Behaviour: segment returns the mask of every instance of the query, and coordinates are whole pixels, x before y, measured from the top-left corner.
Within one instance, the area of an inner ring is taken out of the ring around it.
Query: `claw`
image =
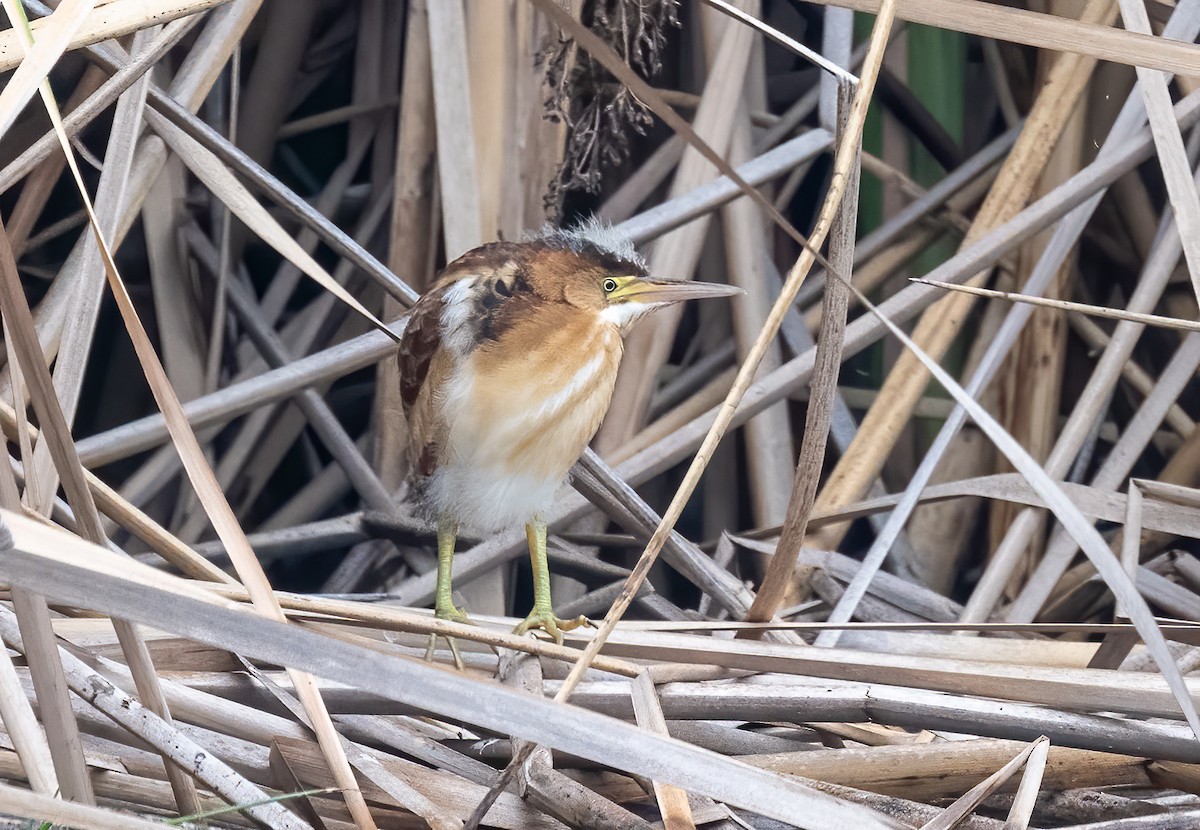
[[[556,617],[551,610],[540,611],[535,609],[519,624],[514,628],[513,633],[519,635],[537,629],[541,629],[550,635],[559,646],[563,643],[563,632],[582,627],[595,627],[589,619],[582,615],[570,620],[564,620]]]

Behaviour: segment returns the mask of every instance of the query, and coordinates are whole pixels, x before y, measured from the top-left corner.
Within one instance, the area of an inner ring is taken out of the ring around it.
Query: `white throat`
[[[627,301],[613,304],[606,307],[599,312],[599,316],[604,320],[624,330],[638,319],[663,304],[659,303],[639,303]]]

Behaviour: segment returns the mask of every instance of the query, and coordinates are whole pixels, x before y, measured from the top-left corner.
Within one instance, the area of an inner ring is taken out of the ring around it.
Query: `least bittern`
[[[533,567],[534,607],[515,632],[541,628],[561,644],[562,632],[588,623],[584,617],[564,621],[554,615],[547,562],[545,513],[571,467],[596,432],[609,406],[623,352],[623,336],[644,314],[678,301],[740,293],[727,285],[651,279],[631,242],[596,220],[575,229],[548,231],[530,241],[493,243],[476,248],[449,264],[413,309],[399,352],[402,400],[410,431],[410,500],[437,529],[438,559],[435,613],[439,619],[470,622],[451,600],[452,561],[458,528],[489,534],[524,523]],[[450,640],[455,662],[462,667],[456,644]]]

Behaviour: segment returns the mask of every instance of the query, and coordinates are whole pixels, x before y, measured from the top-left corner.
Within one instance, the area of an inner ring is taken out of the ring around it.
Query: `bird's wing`
[[[427,378],[431,362],[441,343],[441,318],[444,302],[445,286],[439,286],[421,297],[414,307],[402,338],[397,355],[398,366],[400,374],[400,390],[402,403],[406,417],[410,417],[411,411]]]
[[[435,410],[437,397],[447,381],[456,362],[485,340],[493,339],[506,323],[496,313],[504,298],[513,296],[514,289],[531,296],[528,286],[518,275],[512,259],[516,248],[510,243],[492,243],[469,252],[448,265],[435,284],[414,306],[397,354],[401,401],[409,432],[409,452],[412,474],[418,478],[432,475],[437,466],[439,445],[443,442],[446,426]]]
[[[427,380],[433,357],[442,346],[443,325],[442,318],[446,305],[446,295],[451,286],[463,280],[473,280],[493,269],[497,260],[503,260],[513,245],[509,243],[490,243],[467,252],[446,266],[431,289],[420,298],[414,307],[399,348],[398,361],[401,378],[401,397],[407,418]],[[468,318],[463,322],[477,327],[478,322]]]
[[[439,284],[422,296],[413,309],[398,350],[397,358],[401,402],[409,433],[408,459],[409,463],[410,497],[419,508],[423,498],[424,480],[436,470],[438,451],[438,426],[434,417],[432,388],[439,383],[438,365],[444,365],[446,356],[442,343],[441,320],[444,304],[445,285]]]

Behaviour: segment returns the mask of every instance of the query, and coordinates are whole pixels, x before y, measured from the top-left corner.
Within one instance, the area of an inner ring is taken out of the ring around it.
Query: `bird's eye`
[[[618,285],[617,280],[610,278],[606,278],[603,283],[603,290],[607,293],[612,293],[617,289]]]

